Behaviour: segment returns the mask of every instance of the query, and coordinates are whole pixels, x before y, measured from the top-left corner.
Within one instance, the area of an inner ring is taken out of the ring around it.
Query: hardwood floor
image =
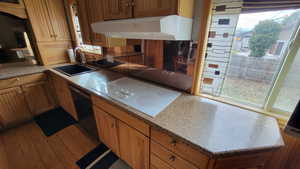
[[[18,128],[12,129],[4,133],[0,134],[0,169],[80,169],[76,164],[77,159],[78,160],[88,152],[95,148],[98,143],[89,138],[84,132],[74,125],[70,126],[59,132],[47,138],[42,132],[40,128],[33,122],[24,125]]]

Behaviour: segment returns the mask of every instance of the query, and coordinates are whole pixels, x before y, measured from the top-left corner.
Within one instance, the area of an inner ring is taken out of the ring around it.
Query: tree
[[[249,44],[249,45],[251,52],[250,56],[257,57],[263,57],[266,53],[267,50],[278,40],[279,34],[281,30],[281,25],[278,23],[272,20],[266,20],[258,23],[255,27],[253,31],[253,34],[250,39]]]

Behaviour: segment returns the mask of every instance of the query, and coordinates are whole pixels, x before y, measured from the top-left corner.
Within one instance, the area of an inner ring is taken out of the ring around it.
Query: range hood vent
[[[133,19],[106,21],[94,23],[92,25],[93,32],[98,33],[104,34],[109,37],[121,38],[134,39],[138,39],[161,40],[191,40],[192,23],[193,21],[192,19],[175,15],[169,15],[171,16],[157,17],[152,17]]]

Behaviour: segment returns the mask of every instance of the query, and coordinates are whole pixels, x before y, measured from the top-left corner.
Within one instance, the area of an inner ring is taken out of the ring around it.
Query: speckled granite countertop
[[[215,101],[197,96],[183,94],[179,97],[164,110],[155,117],[151,117],[128,106],[116,101],[102,93],[97,92],[96,88],[105,88],[110,81],[118,79],[124,76],[114,72],[103,70],[71,77],[66,76],[54,70],[49,70],[67,79],[72,83],[117,105],[127,110],[133,115],[148,122],[152,126],[160,128],[182,139],[193,146],[213,155],[224,155],[234,153],[241,153],[251,151],[260,151],[280,147],[284,145],[284,144],[276,119],[260,114]]]
[[[29,65],[31,64],[21,63],[14,63],[10,64],[0,64],[0,80],[5,79],[11,78],[19,76],[27,75],[37,73],[43,72],[48,69],[45,69],[47,68],[43,66]]]

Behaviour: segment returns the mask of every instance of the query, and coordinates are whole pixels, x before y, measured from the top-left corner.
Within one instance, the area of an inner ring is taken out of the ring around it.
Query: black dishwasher
[[[89,94],[86,92],[78,88],[73,86],[69,86],[73,99],[75,106],[77,114],[78,120],[80,127],[86,131],[91,137],[97,140],[99,140],[98,134],[97,131],[97,127],[95,117],[93,111],[92,102]]]

